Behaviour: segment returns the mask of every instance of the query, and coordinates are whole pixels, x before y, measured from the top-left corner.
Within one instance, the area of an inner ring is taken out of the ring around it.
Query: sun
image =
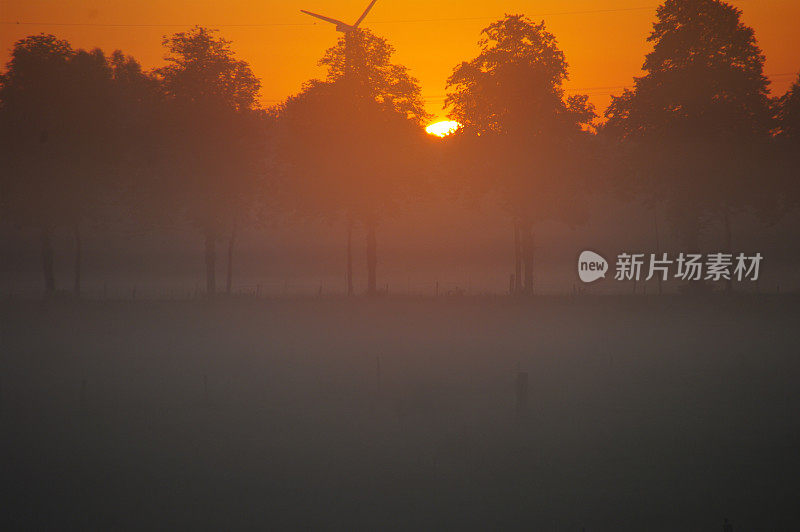
[[[455,121],[440,121],[428,125],[425,129],[427,133],[439,137],[444,137],[454,132],[461,127],[461,124]]]

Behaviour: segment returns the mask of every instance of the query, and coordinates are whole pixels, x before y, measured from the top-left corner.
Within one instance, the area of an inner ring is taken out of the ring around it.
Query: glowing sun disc
[[[428,125],[425,129],[427,133],[436,136],[440,137],[444,137],[456,131],[462,125],[455,121],[440,121],[435,123]]]

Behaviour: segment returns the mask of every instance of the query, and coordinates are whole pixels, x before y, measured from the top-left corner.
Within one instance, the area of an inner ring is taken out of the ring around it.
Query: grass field
[[[3,301],[0,305],[0,472],[3,488],[0,529],[171,530],[271,529],[694,530],[720,530],[724,516],[739,530],[789,530],[796,527],[800,484],[800,298],[788,295],[752,297],[537,297],[529,301],[490,297],[347,299],[238,299],[213,301]],[[517,416],[515,383],[519,370],[529,374],[528,410]]]

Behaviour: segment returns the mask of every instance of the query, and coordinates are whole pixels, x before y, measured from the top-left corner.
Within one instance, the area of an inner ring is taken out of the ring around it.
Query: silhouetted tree
[[[216,244],[225,225],[230,228],[229,253],[231,260],[237,228],[252,207],[256,184],[262,173],[256,153],[259,141],[258,114],[254,114],[260,82],[254,75],[246,62],[235,58],[229,41],[216,35],[216,31],[197,26],[187,32],[180,32],[164,38],[163,43],[169,54],[166,58],[169,64],[154,71],[160,80],[168,103],[171,156],[168,166],[179,181],[179,191],[183,210],[203,234],[205,243],[206,285],[207,293],[212,296],[216,290]]]
[[[17,224],[37,227],[40,233],[45,290],[48,294],[55,291],[52,239],[56,227],[67,227],[73,232],[75,243],[75,263],[74,292],[79,295],[81,284],[81,226],[87,219],[96,218],[117,183],[119,157],[122,141],[120,134],[123,116],[119,111],[127,105],[116,86],[112,66],[100,50],[72,50],[68,42],[46,34],[24,38],[16,43],[5,73],[0,78],[0,109],[6,170],[3,174],[2,206],[4,215]]]
[[[368,29],[359,29],[351,32],[346,40],[343,34],[335,45],[327,50],[318,64],[327,68],[326,82],[341,82],[350,83],[350,89],[360,97],[373,100],[385,109],[401,113],[414,122],[421,124],[430,117],[425,110],[419,81],[411,75],[405,66],[390,62],[396,49],[385,39],[375,35]],[[345,67],[345,47],[349,61]]]
[[[447,82],[449,91],[445,103],[450,117],[464,126],[448,142],[460,163],[455,165],[474,178],[473,184],[483,190],[498,192],[513,221],[515,261],[515,292],[533,293],[533,225],[539,220],[552,219],[574,222],[581,219],[582,184],[581,159],[589,152],[587,128],[595,115],[587,96],[565,96],[562,84],[568,77],[568,64],[553,35],[546,30],[544,23],[536,24],[523,15],[507,15],[483,29],[479,43],[481,51],[477,57],[456,67]],[[523,284],[521,269],[525,268]]]
[[[424,110],[420,86],[404,66],[390,63],[394,49],[387,41],[365,30],[350,32],[346,43],[344,35],[321,59],[320,64],[329,68],[325,81],[313,80],[305,84],[301,93],[288,99],[282,107],[280,151],[294,185],[296,205],[302,212],[331,219],[340,215],[345,218],[347,233],[347,293],[352,294],[352,273],[351,242],[353,225],[360,222],[366,230],[367,267],[368,273],[367,294],[377,294],[377,226],[383,214],[396,210],[405,197],[419,187],[422,162],[419,156],[425,136],[420,124],[429,116]],[[349,62],[345,66],[345,46]]]
[[[720,0],[668,0],[656,9],[657,20],[647,41],[653,42],[653,51],[647,55],[643,67],[645,76],[634,78],[634,87],[613,98],[606,114],[608,121],[603,131],[625,145],[631,171],[631,184],[649,204],[663,203],[673,226],[690,250],[697,250],[700,231],[713,219],[720,219],[725,231],[725,249],[731,251],[732,229],[731,218],[734,213],[752,205],[755,197],[766,193],[762,163],[771,127],[767,80],[763,73],[764,57],[756,43],[753,30],[742,23],[740,10]]]
[[[784,194],[786,208],[797,209],[800,205],[800,75],[787,92],[777,100],[776,110],[777,124],[777,147],[779,166],[779,177],[780,189]]]
[[[170,114],[171,109],[161,88],[160,82],[152,73],[144,72],[140,64],[132,58],[115,52],[110,59],[117,90],[125,104],[118,111],[122,119],[123,127],[120,132],[123,148],[120,152],[120,164],[122,171],[120,182],[121,190],[119,205],[140,227],[147,229],[168,225],[178,216],[174,209],[177,203],[179,182],[172,178],[170,163],[174,161],[173,142],[175,125]]]
[[[778,114],[777,119],[779,130],[779,134],[797,143],[800,143],[800,74],[783,96],[778,100]]]
[[[74,53],[68,42],[49,35],[37,35],[16,42],[5,72],[0,79],[0,98],[2,113],[3,154],[6,169],[2,174],[3,191],[0,195],[4,217],[21,225],[34,225],[40,234],[43,273],[46,294],[54,292],[56,287],[54,274],[52,240],[54,228],[63,223],[64,216],[57,210],[65,184],[57,159],[63,149],[51,140],[59,120],[59,104],[53,99],[61,93],[51,94],[52,89],[65,82],[68,60]]]

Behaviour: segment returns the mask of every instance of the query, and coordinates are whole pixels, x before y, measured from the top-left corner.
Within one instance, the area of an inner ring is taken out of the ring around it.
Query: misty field
[[[0,477],[4,486],[0,529],[335,529],[720,530],[725,517],[739,530],[789,530],[795,525],[800,489],[800,299],[789,295],[752,297],[539,297],[529,300],[491,297],[346,299],[331,298],[194,301],[3,301],[0,305]],[[515,384],[519,370],[528,373],[528,409],[517,416]]]

